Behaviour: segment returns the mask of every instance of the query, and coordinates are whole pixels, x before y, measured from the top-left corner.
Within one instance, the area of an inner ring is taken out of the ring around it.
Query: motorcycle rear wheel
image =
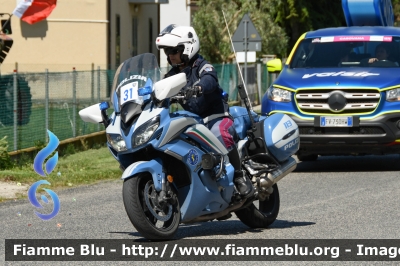
[[[277,184],[274,184],[273,187],[274,191],[269,197],[269,198],[263,201],[259,201],[259,205],[258,210],[254,203],[247,207],[243,209],[239,210],[235,212],[236,216],[246,225],[252,228],[266,228],[273,223],[276,219],[278,215],[280,206],[280,199],[279,192]]]
[[[156,197],[158,194],[154,187],[154,183],[150,174],[146,173],[142,173],[135,177],[130,178],[124,181],[123,188],[123,200],[125,209],[132,224],[142,236],[150,240],[164,240],[171,239],[177,230],[180,222],[180,206],[176,195],[174,192],[171,196],[175,199],[173,204],[169,203],[170,202],[161,205],[156,202]]]

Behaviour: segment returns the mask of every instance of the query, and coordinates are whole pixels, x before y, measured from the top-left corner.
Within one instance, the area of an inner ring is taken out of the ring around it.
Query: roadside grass
[[[0,171],[0,181],[20,183],[29,186],[35,182],[41,180],[47,180],[51,185],[46,186],[44,185],[40,188],[59,189],[69,187],[74,187],[87,184],[92,184],[102,180],[114,180],[120,178],[122,173],[119,168],[119,164],[112,156],[106,147],[103,147],[98,149],[91,149],[66,156],[60,157],[55,168],[48,176],[44,177],[41,176],[34,171],[32,162],[6,170]],[[5,200],[4,198],[0,198],[0,202]]]

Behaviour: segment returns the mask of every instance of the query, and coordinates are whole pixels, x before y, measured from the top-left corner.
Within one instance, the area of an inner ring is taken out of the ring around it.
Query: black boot
[[[241,170],[235,170],[234,179],[234,183],[240,194],[243,198],[247,198],[253,195],[254,193],[254,189],[252,184],[250,180],[246,177],[245,173]]]

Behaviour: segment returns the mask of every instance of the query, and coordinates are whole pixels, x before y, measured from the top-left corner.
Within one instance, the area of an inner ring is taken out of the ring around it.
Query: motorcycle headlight
[[[110,144],[112,148],[118,152],[124,151],[127,150],[125,141],[124,140],[121,135],[117,134],[106,134],[108,143]]]
[[[278,88],[271,86],[268,91],[268,98],[274,101],[279,102],[290,102],[292,93],[290,91]]]
[[[391,102],[394,101],[400,101],[400,89],[391,89],[393,90],[388,90],[386,93],[386,100]]]
[[[159,116],[158,116],[150,120],[142,125],[137,129],[135,131],[132,137],[132,147],[141,145],[147,142],[153,135],[159,126],[159,122],[160,120]]]

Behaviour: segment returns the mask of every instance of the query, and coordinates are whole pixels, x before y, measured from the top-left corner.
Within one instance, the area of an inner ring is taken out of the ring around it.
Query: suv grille
[[[380,100],[380,92],[374,89],[328,89],[326,90],[300,90],[296,93],[295,98],[297,102],[297,105],[300,111],[308,113],[329,114],[343,114],[366,113],[372,113],[378,105]]]
[[[351,135],[383,135],[386,133],[385,132],[382,128],[378,127],[369,126],[361,126],[363,127],[347,128],[339,128],[339,129],[338,132],[333,133],[336,135],[340,135],[340,130],[342,130],[342,134]],[[328,131],[327,133],[325,128],[313,127],[305,127],[301,126],[303,127],[299,127],[299,131],[300,135],[322,135],[329,134],[329,133]]]

